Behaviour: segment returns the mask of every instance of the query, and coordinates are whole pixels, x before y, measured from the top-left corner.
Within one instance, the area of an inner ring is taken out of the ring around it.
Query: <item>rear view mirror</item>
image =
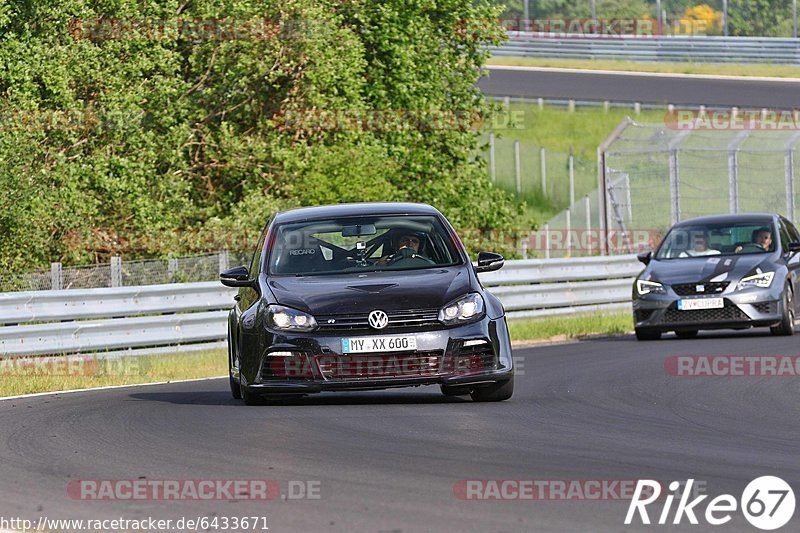
[[[637,259],[642,263],[646,265],[648,265],[652,258],[652,253],[653,252],[649,251],[648,252],[644,252],[637,254]]]
[[[495,271],[500,269],[504,264],[504,259],[502,255],[491,252],[479,252],[478,257],[477,265],[474,270],[478,273]]]
[[[374,224],[367,224],[363,225],[344,226],[342,229],[342,237],[350,237],[371,235],[375,235],[377,232],[376,228]]]
[[[223,285],[230,287],[247,287],[252,285],[252,281],[249,274],[247,267],[241,266],[237,266],[220,274],[220,280]]]
[[[800,242],[789,242],[787,246],[789,252],[795,252],[800,251]]]

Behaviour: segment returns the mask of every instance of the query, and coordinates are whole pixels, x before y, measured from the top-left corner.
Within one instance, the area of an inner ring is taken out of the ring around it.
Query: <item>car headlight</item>
[[[648,294],[663,294],[666,292],[664,287],[661,283],[652,281],[642,280],[637,280],[636,283],[637,292],[640,296]]]
[[[477,293],[472,293],[442,308],[439,312],[439,321],[447,325],[459,323],[463,323],[480,318],[483,314],[484,310],[484,302],[482,296]]]
[[[737,286],[737,290],[739,290],[756,287],[761,288],[769,288],[774,277],[774,272],[766,272],[745,277],[740,280]]]
[[[316,321],[313,316],[298,310],[278,305],[270,305],[267,312],[267,323],[270,328],[283,331],[290,331],[307,332],[316,329],[317,325]]]

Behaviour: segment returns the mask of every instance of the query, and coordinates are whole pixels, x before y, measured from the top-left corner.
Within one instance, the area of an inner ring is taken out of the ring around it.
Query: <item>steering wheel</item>
[[[405,246],[390,256],[387,261],[387,266],[395,264],[401,261],[414,260],[420,260],[428,264],[435,265],[436,263],[432,260],[421,255],[415,254],[413,249]]]
[[[746,253],[763,252],[764,248],[757,244],[753,243],[747,243],[742,245],[742,249],[737,253]]]

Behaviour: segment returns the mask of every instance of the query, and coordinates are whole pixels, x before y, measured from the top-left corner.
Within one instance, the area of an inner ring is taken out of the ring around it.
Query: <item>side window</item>
[[[793,240],[790,236],[786,226],[783,220],[779,220],[779,229],[780,235],[781,247],[784,252],[788,250],[788,244]]]
[[[797,229],[792,223],[787,220],[783,220],[786,226],[789,234],[790,240],[793,242],[800,242],[800,233]]]
[[[249,270],[251,278],[257,277],[260,266],[261,260],[263,253],[264,244],[270,223],[269,222],[262,232],[260,236],[252,258]]]

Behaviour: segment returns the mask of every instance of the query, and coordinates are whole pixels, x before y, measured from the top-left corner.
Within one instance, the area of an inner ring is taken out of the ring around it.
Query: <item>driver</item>
[[[769,251],[772,243],[772,231],[767,227],[763,227],[753,232],[752,238],[752,242],[742,246],[737,246],[734,253],[739,253],[744,250],[751,251],[755,250],[760,251]]]
[[[393,254],[383,256],[375,263],[378,265],[384,265],[388,264],[390,258],[398,254],[408,255],[410,257],[414,257],[418,255],[422,240],[420,234],[413,232],[406,232],[401,234],[397,241],[397,251]],[[404,253],[403,253],[404,249],[408,250]]]

